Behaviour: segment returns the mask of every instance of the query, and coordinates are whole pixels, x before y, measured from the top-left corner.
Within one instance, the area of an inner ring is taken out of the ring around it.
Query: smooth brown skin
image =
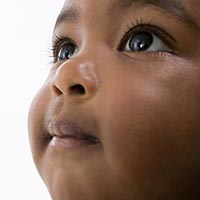
[[[58,62],[52,66],[49,76],[32,103],[29,116],[29,132],[31,146],[35,163],[40,174],[48,188],[53,200],[169,200],[195,200],[200,199],[200,54],[200,35],[194,33],[191,28],[174,17],[170,17],[159,8],[155,9],[151,6],[140,7],[134,10],[129,8],[124,12],[119,12],[112,15],[108,13],[108,8],[111,2],[110,0],[95,1],[91,0],[69,0],[65,2],[64,9],[70,6],[79,6],[81,13],[79,22],[61,23],[54,32],[73,39],[77,44],[79,51],[74,57],[68,60]],[[152,53],[119,51],[117,48],[127,28],[136,18],[141,18],[147,21],[151,18],[151,23],[167,31],[177,41],[174,46],[178,55],[154,52]],[[73,149],[55,148],[50,145],[46,124],[47,119],[58,120],[70,120],[93,133],[100,139],[101,144]],[[184,0],[185,5],[189,12],[193,13],[200,22],[198,2],[194,0]],[[84,95],[77,92],[68,93],[69,87],[76,83],[80,84],[87,91]]]

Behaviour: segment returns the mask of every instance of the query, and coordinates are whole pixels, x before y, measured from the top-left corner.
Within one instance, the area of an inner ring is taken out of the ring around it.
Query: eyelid
[[[56,63],[58,60],[58,55],[60,50],[63,46],[64,45],[68,43],[72,43],[76,46],[77,46],[75,42],[71,39],[67,37],[60,36],[56,34],[54,34],[53,37],[52,43],[52,47],[51,52],[52,50],[53,63]]]
[[[130,37],[135,35],[140,32],[148,32],[153,34],[162,40],[165,44],[169,46],[170,49],[175,50],[176,50],[175,45],[178,42],[173,37],[164,30],[156,26],[152,25],[149,23],[141,23],[140,25],[138,21],[138,25],[134,26],[134,24],[131,28],[129,27],[128,26],[128,31],[126,31],[118,47],[118,50],[122,52],[125,45],[125,44],[129,39]]]

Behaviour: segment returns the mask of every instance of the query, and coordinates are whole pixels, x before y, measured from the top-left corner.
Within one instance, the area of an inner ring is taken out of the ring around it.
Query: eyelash
[[[142,19],[137,19],[134,21],[132,21],[130,25],[127,25],[126,31],[124,31],[123,35],[120,37],[122,38],[119,44],[117,49],[120,51],[123,51],[123,47],[125,42],[127,41],[130,36],[138,33],[142,31],[148,32],[155,35],[156,36],[160,39],[171,49],[170,53],[175,54],[176,54],[175,48],[175,44],[176,40],[169,34],[165,31],[157,26],[153,25],[152,21],[145,21]],[[52,63],[55,64],[57,61],[58,63],[58,57],[59,51],[65,43],[71,43],[75,44],[75,43],[72,39],[68,38],[55,34],[53,36],[52,48],[51,49],[51,56],[53,59]]]
[[[129,26],[128,24],[126,30],[121,37],[122,39],[119,44],[118,46],[118,50],[121,51],[122,51],[122,47],[124,44],[124,42],[126,42],[130,36],[133,36],[143,31],[146,32],[153,34],[163,41],[171,50],[170,53],[174,53],[175,55],[175,45],[176,41],[172,36],[162,29],[157,26],[156,26],[151,22],[153,21],[145,21],[142,19],[135,19],[137,20],[133,21],[132,22]],[[154,53],[156,53],[155,51]]]
[[[75,44],[73,40],[69,38],[64,37],[60,35],[54,34],[53,36],[52,43],[52,47],[50,48],[51,54],[51,56],[49,57],[53,58],[53,59],[52,63],[54,64],[58,61],[58,57],[59,51],[65,43],[73,43]]]

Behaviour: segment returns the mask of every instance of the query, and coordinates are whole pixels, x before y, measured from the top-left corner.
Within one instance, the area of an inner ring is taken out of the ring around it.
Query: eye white
[[[76,54],[77,54],[78,50],[76,45],[72,43],[65,43],[62,47],[59,52],[58,57],[60,60],[65,60],[73,58]]]
[[[154,34],[151,34],[153,38],[152,43],[146,50],[141,50],[142,53],[142,51],[147,52],[153,52],[164,51],[168,51],[171,49],[167,46],[169,45],[164,44],[166,43],[162,41],[159,37]],[[125,46],[124,51],[132,52],[136,51],[139,52],[141,51],[132,49],[130,43],[138,34],[137,34],[132,37],[130,37]]]

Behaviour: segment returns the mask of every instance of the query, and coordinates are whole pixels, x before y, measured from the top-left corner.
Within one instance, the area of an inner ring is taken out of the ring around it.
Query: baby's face
[[[62,13],[59,17],[55,27],[53,46],[54,63],[46,81],[32,103],[29,118],[29,132],[31,146],[35,163],[54,200],[154,200],[158,199],[169,200],[187,199],[192,200],[200,199],[200,155],[200,27],[199,1],[195,0],[180,1],[110,0],[95,1],[91,0],[66,0]]]

